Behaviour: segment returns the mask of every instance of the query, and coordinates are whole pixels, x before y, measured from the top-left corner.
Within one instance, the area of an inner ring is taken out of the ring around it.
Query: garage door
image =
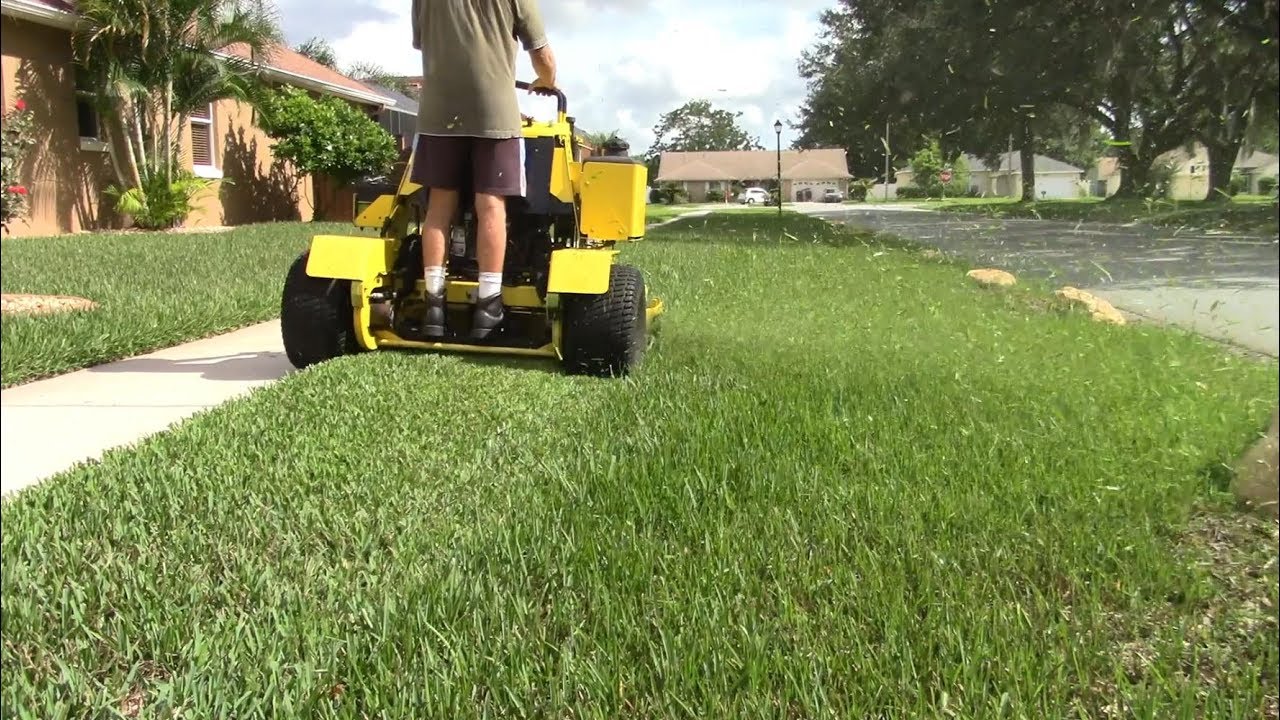
[[[1057,176],[1051,175],[1037,177],[1036,196],[1048,199],[1066,199],[1075,198],[1080,195],[1077,181],[1074,176],[1066,175]]]

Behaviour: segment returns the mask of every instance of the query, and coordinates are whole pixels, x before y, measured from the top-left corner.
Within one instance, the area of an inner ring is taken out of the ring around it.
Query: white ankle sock
[[[479,275],[479,286],[477,295],[477,299],[485,299],[500,293],[502,288],[502,272],[481,272]]]
[[[445,277],[445,268],[442,266],[430,266],[425,268],[426,293],[433,295],[439,295],[444,291]]]

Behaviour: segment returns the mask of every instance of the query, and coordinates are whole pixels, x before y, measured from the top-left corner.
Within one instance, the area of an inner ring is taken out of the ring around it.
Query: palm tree
[[[224,98],[250,98],[259,83],[259,62],[282,38],[273,13],[262,0],[79,0],[77,8],[85,23],[72,35],[78,67],[92,87],[98,88],[97,103],[110,144],[113,169],[120,186],[144,199],[152,179],[171,185],[184,129],[192,112]],[[228,48],[241,48],[241,53],[227,53]]]

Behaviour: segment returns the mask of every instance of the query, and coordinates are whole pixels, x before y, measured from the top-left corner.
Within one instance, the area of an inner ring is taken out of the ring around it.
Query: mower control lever
[[[541,87],[535,88],[530,83],[523,81],[516,81],[516,89],[530,90],[538,94],[549,96],[554,95],[557,100],[557,109],[558,113],[563,114],[567,112],[567,99],[563,91],[556,89],[550,89]]]

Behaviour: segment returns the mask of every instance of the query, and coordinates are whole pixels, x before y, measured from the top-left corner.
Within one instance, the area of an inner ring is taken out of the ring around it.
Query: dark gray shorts
[[[522,138],[497,139],[460,136],[438,136],[417,134],[410,180],[425,187],[466,191],[502,196],[525,196],[524,147]]]

